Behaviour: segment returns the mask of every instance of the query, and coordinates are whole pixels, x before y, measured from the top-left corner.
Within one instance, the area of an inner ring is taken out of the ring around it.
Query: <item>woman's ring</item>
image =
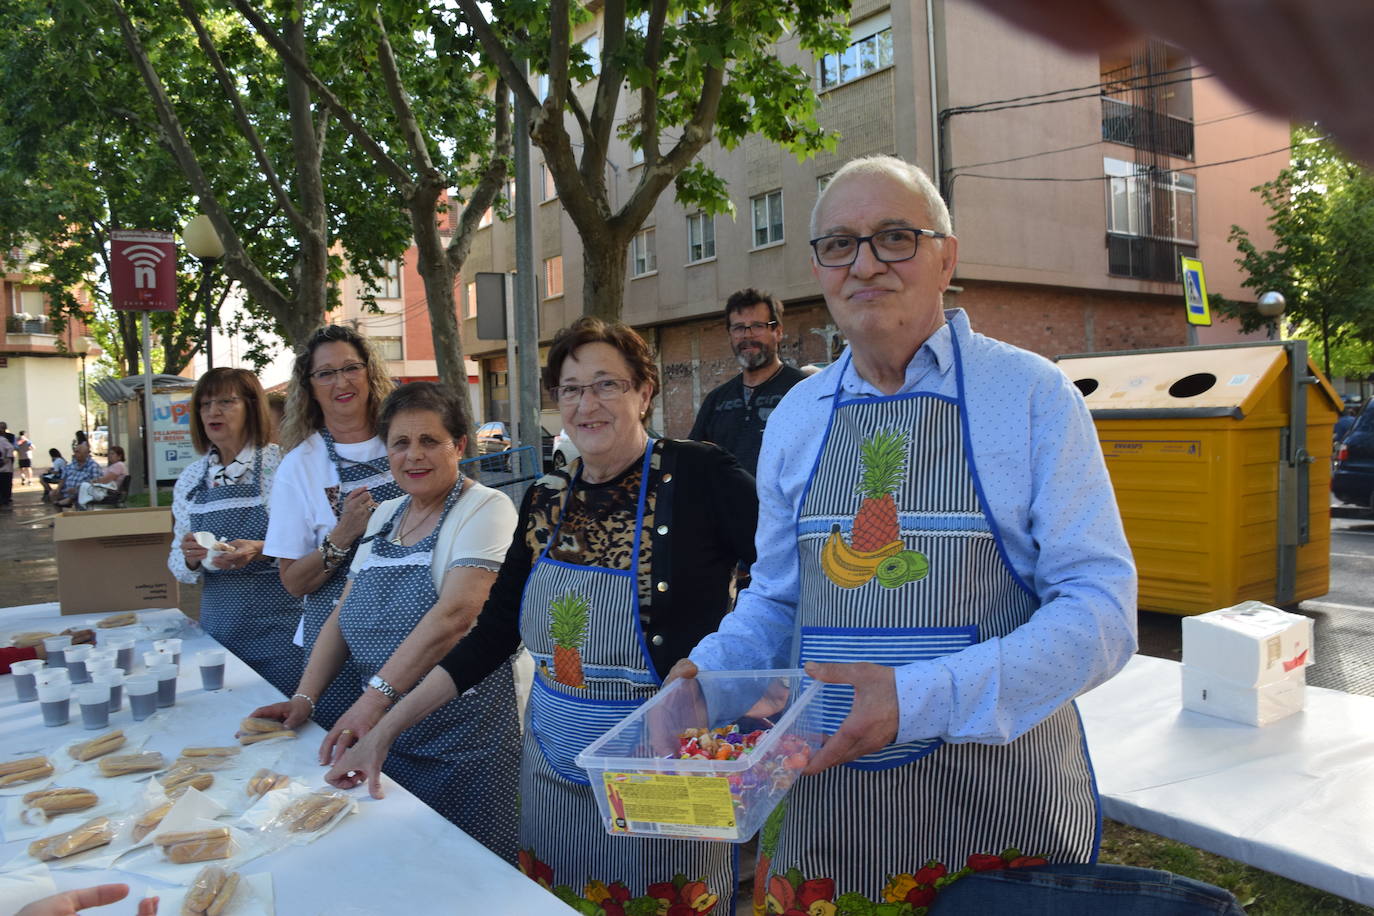
[[[349,735],[353,734],[352,730],[348,729],[343,729],[340,733],[342,737],[342,735]]]

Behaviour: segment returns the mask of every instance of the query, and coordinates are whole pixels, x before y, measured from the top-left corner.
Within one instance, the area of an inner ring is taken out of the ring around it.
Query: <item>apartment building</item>
[[[712,145],[701,154],[732,188],[735,219],[685,212],[667,192],[632,244],[623,318],[644,331],[659,352],[664,385],[653,424],[667,435],[685,435],[704,394],[736,372],[719,314],[726,296],[745,285],[766,288],[786,302],[784,359],[798,365],[829,362],[844,344],[830,321],[809,270],[808,219],[819,188],[845,160],[874,153],[898,154],[940,177],[960,241],[960,263],[947,304],[967,309],[975,328],[1045,355],[1179,345],[1187,341],[1178,263],[1182,254],[1205,261],[1209,291],[1247,300],[1227,237],[1232,224],[1244,224],[1262,242],[1265,212],[1251,188],[1275,176],[1287,162],[1288,124],[1255,114],[1179,51],[1154,42],[1122,55],[1073,55],[1026,36],[980,9],[958,0],[856,0],[849,50],[820,61],[784,42],[777,54],[813,73],[823,124],[841,134],[837,150],[800,163],[783,149],[755,136],[730,153]],[[533,193],[541,339],[581,314],[581,244],[535,149],[529,194]],[[477,338],[472,283],[465,283],[460,308],[466,353],[480,364],[482,418],[506,417],[505,342]],[[465,269],[469,273],[514,270],[513,223],[494,219],[479,234]],[[608,177],[613,200],[637,181],[635,156],[623,145],[613,151]],[[1202,343],[1237,338],[1237,327],[1220,324],[1200,331]],[[597,42],[599,22],[577,31],[579,41]],[[622,97],[625,117],[635,99]]]
[[[14,433],[24,429],[37,446],[33,457],[37,467],[47,467],[47,449],[57,447],[67,456],[76,430],[86,428],[82,400],[82,383],[86,357],[97,358],[101,352],[86,335],[86,328],[80,321],[68,321],[59,332],[50,318],[47,298],[42,289],[41,265],[28,263],[19,252],[11,252],[9,266],[0,277],[0,309],[5,317],[0,327],[0,417]]]

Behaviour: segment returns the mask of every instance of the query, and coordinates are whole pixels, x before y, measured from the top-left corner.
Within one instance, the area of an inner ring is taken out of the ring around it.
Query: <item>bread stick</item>
[[[23,798],[24,804],[29,807],[38,809],[50,816],[56,814],[84,810],[99,803],[99,797],[91,791],[80,788],[55,788],[26,794]]]
[[[165,764],[165,759],[160,752],[151,751],[131,754],[115,755],[104,757],[100,760],[99,767],[101,774],[108,777],[112,777],[134,773],[149,772],[161,769]]]
[[[167,801],[145,812],[135,823],[133,834],[135,841],[140,841],[158,827],[174,804],[172,801]]]
[[[114,832],[107,817],[97,817],[68,832],[37,840],[29,845],[29,855],[44,861],[62,858],[109,843],[114,838]]]
[[[163,849],[164,854],[170,861],[180,864],[227,858],[232,854],[232,840],[228,828],[221,827],[197,831],[182,831],[160,834],[154,838],[154,842]]]
[[[241,745],[251,745],[262,741],[271,740],[279,738],[292,738],[296,737],[296,732],[292,730],[283,728],[270,732],[243,734],[239,739]]]
[[[182,912],[183,916],[202,916],[214,901],[227,876],[223,868],[212,865],[205,867],[197,874],[184,898]]]
[[[215,780],[213,774],[188,766],[183,765],[168,771],[160,780],[166,794],[170,797],[178,797],[185,792],[186,788],[193,787],[202,792],[211,786]]]
[[[284,728],[284,722],[274,719],[259,717],[247,717],[241,721],[239,729],[240,734],[249,733],[264,733],[277,731]]]
[[[103,629],[115,628],[133,625],[137,623],[138,619],[136,614],[132,612],[122,612],[105,617],[96,623],[96,627]]]
[[[289,781],[289,776],[263,768],[258,770],[249,781],[247,788],[247,793],[250,797],[257,798],[286,785]]]
[[[312,794],[293,803],[284,810],[281,817],[292,832],[308,832],[321,829],[348,804],[348,800],[345,796],[333,794]]]
[[[51,637],[57,634],[44,631],[31,631],[13,635],[12,641],[13,646],[17,648],[27,648],[35,646],[42,642],[43,639]]]
[[[231,872],[221,886],[214,900],[205,912],[207,916],[221,916],[237,891],[240,878],[238,872]]]
[[[237,755],[241,752],[241,748],[230,746],[223,746],[219,747],[185,747],[181,752],[181,757],[227,757]]]
[[[36,756],[9,762],[0,766],[0,787],[20,784],[37,780],[51,775],[55,770],[46,756]]]
[[[121,747],[127,742],[123,730],[117,729],[107,733],[74,745],[69,750],[70,756],[80,761],[88,761],[113,751]]]

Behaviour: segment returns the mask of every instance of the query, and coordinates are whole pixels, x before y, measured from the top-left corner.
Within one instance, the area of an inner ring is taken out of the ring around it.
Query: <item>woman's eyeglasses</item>
[[[322,369],[309,373],[310,378],[319,384],[326,385],[335,383],[341,375],[348,380],[353,380],[366,369],[366,364],[359,362],[345,365],[336,369]]]
[[[199,401],[199,408],[202,413],[208,413],[215,409],[226,413],[244,400],[239,397],[224,397],[226,398],[207,399]]]
[[[554,394],[560,402],[569,403],[575,402],[580,400],[584,391],[592,391],[596,398],[603,401],[617,399],[629,391],[633,386],[632,382],[626,379],[602,379],[595,382],[583,385],[575,385],[571,384],[558,386],[553,389]]]

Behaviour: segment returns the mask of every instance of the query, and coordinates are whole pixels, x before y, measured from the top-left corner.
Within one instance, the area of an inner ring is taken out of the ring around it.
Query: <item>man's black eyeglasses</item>
[[[939,239],[947,238],[946,233],[926,229],[908,228],[885,229],[868,236],[830,235],[811,240],[817,263],[823,267],[848,267],[856,261],[861,245],[868,242],[877,260],[887,263],[899,262],[911,259],[916,254],[919,238],[923,235]]]
[[[741,337],[748,333],[759,334],[766,330],[776,328],[779,323],[776,319],[765,322],[737,323],[727,325],[727,330],[731,336]]]

